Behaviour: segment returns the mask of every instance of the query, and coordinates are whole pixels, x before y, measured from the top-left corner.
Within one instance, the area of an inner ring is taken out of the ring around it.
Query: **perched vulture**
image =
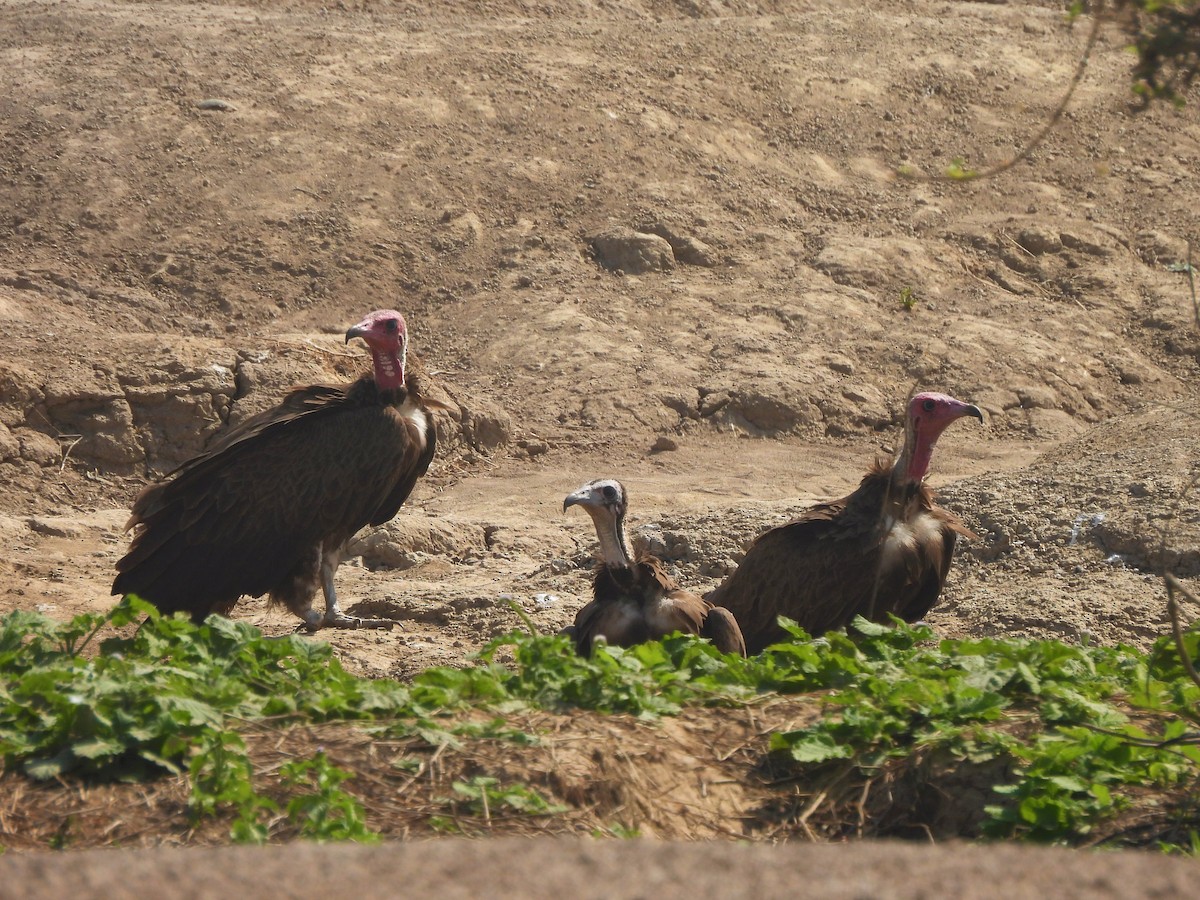
[[[904,447],[892,466],[878,459],[854,492],[839,500],[815,505],[790,523],[770,529],[756,538],[737,570],[705,598],[730,610],[740,625],[751,654],[787,636],[777,623],[777,616],[788,616],[814,636],[848,625],[856,615],[886,623],[889,612],[911,623],[924,617],[937,600],[950,567],[957,534],[975,537],[956,515],[935,505],[932,491],[923,483],[937,438],[952,421],[969,414],[983,420],[981,409],[940,393],[920,393],[908,403]]]
[[[608,479],[590,482],[564,498],[564,513],[571,505],[582,505],[594,521],[601,550],[593,581],[593,599],[580,610],[573,625],[562,632],[572,638],[580,655],[588,656],[598,640],[623,647],[657,639],[677,631],[707,637],[721,652],[745,654],[745,645],[737,623],[728,610],[713,606],[697,595],[681,589],[666,571],[661,561],[643,550],[634,555],[625,536],[624,521],[627,509],[626,493],[622,483]]]
[[[280,404],[224,432],[211,447],[139,493],[126,528],[138,527],[128,552],[118,563],[112,593],[137,595],[167,613],[186,611],[198,622],[212,613],[228,614],[242,595],[258,596],[269,592],[271,603],[284,603],[310,632],[325,627],[391,627],[391,620],[353,618],[340,612],[333,579],[348,539],[362,526],[383,524],[395,515],[429,465],[435,451],[435,432],[429,410],[440,405],[421,397],[418,373],[406,367],[407,329],[402,315],[390,309],[373,312],[346,332],[346,342],[362,337],[373,355],[374,374],[345,385],[317,385],[295,388]],[[325,594],[324,616],[311,606],[319,587]]]

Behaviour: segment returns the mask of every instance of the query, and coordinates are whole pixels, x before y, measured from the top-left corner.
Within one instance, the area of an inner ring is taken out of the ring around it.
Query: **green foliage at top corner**
[[[1185,104],[1183,93],[1191,87],[1200,71],[1200,4],[1192,0],[1110,0],[1116,21],[1129,37],[1138,59],[1133,72],[1133,90],[1147,106],[1152,100],[1166,100],[1177,106]],[[1084,11],[1084,3],[1071,3],[1070,14],[1075,17]]]

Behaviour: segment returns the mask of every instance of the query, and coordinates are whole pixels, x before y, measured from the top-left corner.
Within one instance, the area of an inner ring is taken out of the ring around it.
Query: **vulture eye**
[[[932,412],[936,407],[936,402],[932,399],[926,399],[922,404],[923,410],[927,412]]]
[[[394,318],[385,320],[384,325],[386,331],[393,333],[398,330],[398,321]]]
[[[602,490],[604,498],[609,501],[616,499],[617,495],[616,489],[611,485],[605,485]]]

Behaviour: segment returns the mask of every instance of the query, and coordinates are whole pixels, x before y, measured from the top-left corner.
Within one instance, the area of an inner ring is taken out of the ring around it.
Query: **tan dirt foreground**
[[[1194,897],[1200,892],[1200,869],[1191,861],[1134,852],[1091,853],[1027,846],[920,845],[880,842],[839,845],[783,845],[772,847],[727,844],[508,838],[483,841],[447,840],[377,846],[292,844],[283,846],[86,852],[24,855],[0,859],[0,895],[6,898],[143,897],[203,898],[271,895],[275,897],[440,897],[522,896],[531,898],[650,897],[734,897],[815,896],[824,898],[1013,897],[1075,898]]]

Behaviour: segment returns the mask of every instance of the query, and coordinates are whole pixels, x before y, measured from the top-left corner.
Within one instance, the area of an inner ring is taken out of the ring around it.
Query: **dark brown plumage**
[[[921,393],[908,404],[904,450],[892,466],[878,460],[855,491],[842,499],[814,506],[792,522],[766,531],[755,540],[737,570],[705,598],[730,610],[737,619],[752,654],[787,636],[776,620],[782,615],[792,619],[815,636],[848,625],[857,614],[874,621],[887,621],[889,612],[911,623],[922,619],[935,604],[949,571],[957,535],[974,536],[956,515],[935,505],[932,491],[922,483],[938,436],[950,422],[968,414],[983,419],[980,409],[939,393]]]
[[[347,331],[346,340],[362,337],[372,352],[375,372],[347,385],[316,385],[295,389],[280,404],[226,431],[211,447],[139,494],[126,529],[138,527],[129,552],[118,562],[113,594],[135,594],[167,613],[186,611],[198,622],[211,613],[229,614],[241,596],[268,594],[301,618],[309,631],[325,627],[391,627],[391,620],[357,619],[340,613],[332,580],[348,539],[361,527],[385,523],[395,515],[436,452],[430,402],[421,397],[417,376],[406,364],[407,332],[403,317],[395,310],[376,311]],[[311,607],[318,588],[323,589],[327,609],[323,616]]]
[[[681,589],[666,571],[660,560],[643,550],[632,554],[624,533],[624,520],[627,509],[626,493],[620,482],[609,479],[590,482],[564,499],[564,511],[572,505],[582,505],[593,519],[600,544],[600,557],[593,581],[593,599],[580,610],[573,625],[563,631],[572,638],[580,655],[589,655],[597,640],[624,647],[657,639],[677,631],[707,637],[721,652],[745,654],[746,650],[738,624],[728,610],[714,606],[697,595]]]

